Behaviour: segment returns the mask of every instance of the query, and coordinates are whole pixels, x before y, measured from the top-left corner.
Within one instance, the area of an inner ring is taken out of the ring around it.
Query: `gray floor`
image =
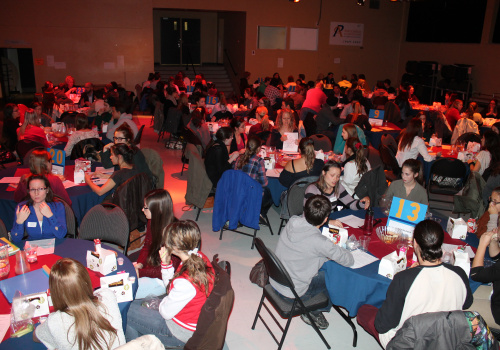
[[[209,209],[202,212],[198,221],[202,234],[203,241],[202,250],[210,258],[218,252],[221,259],[230,261],[232,268],[232,284],[235,291],[235,304],[230,318],[226,340],[227,348],[240,350],[251,349],[274,349],[278,347],[261,322],[257,323],[255,330],[250,330],[258,304],[262,295],[262,289],[250,282],[248,278],[251,268],[260,258],[256,249],[251,250],[251,238],[231,232],[224,233],[223,240],[219,240],[219,233],[212,231],[212,211]],[[162,142],[156,143],[157,136],[150,125],[150,116],[139,116],[140,122],[146,125],[142,139],[141,148],[153,148],[160,152],[164,162],[165,176],[165,188],[171,193],[174,203],[175,214],[177,218],[194,220],[197,212],[186,206],[184,197],[186,190],[187,174],[180,175],[182,165],[180,160],[181,150],[167,150]],[[291,324],[283,349],[322,349],[326,348],[321,340],[311,327],[302,322],[299,318],[295,318]],[[350,327],[334,310],[333,311],[325,315],[331,326],[322,333],[333,349],[352,349],[352,331]],[[270,209],[269,216],[275,235],[271,236],[268,229],[264,227],[257,234],[269,248],[274,249],[278,240],[277,233],[280,221],[278,212]],[[358,344],[357,349],[380,349],[378,343],[360,327],[355,322],[358,333]]]

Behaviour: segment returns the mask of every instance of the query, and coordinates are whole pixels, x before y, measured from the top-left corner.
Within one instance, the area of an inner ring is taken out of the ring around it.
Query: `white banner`
[[[363,46],[363,40],[364,24],[355,23],[335,22],[331,22],[330,31],[330,38],[329,45],[340,45],[359,46]]]

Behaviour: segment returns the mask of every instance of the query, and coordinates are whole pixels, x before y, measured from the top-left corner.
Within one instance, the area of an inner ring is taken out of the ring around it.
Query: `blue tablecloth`
[[[74,239],[56,239],[54,254],[63,257],[73,258],[86,266],[86,258],[87,250],[94,250],[94,245],[93,241],[89,241]],[[19,338],[10,338],[0,344],[0,350],[6,349],[43,349],[47,348],[43,344],[33,342],[32,333],[31,333]],[[128,273],[130,277],[135,277],[137,282],[133,284],[133,293],[134,299],[136,294],[138,286],[138,282],[135,269],[131,261],[118,250],[118,257],[124,258],[124,263],[122,266],[118,266],[118,270],[108,275],[108,276],[116,274],[117,272],[124,271]],[[122,318],[124,330],[126,329],[127,313],[130,306],[130,302],[118,303]],[[112,249],[112,248],[103,244],[103,247],[107,249]]]
[[[342,266],[332,261],[327,261],[322,268],[325,272],[326,284],[332,304],[345,308],[348,312],[350,317],[355,317],[360,307],[365,304],[369,304],[379,308],[386,298],[387,290],[391,282],[391,280],[378,274],[379,261],[374,262],[364,267],[357,269],[353,269]],[[351,215],[364,218],[365,211],[344,210],[340,212],[336,212],[330,215],[330,219],[335,219],[346,216]],[[473,234],[468,234],[466,241],[471,246],[477,247],[478,243],[477,237]],[[479,287],[480,283],[469,280],[471,288],[473,292]],[[380,218],[384,216],[379,208],[375,208],[375,218]],[[446,222],[445,218],[441,218],[441,225],[445,230]]]
[[[374,148],[378,150],[381,143],[381,139],[384,134],[392,135],[395,140],[399,135],[401,131],[402,130],[389,130],[387,131],[367,131],[365,132],[367,140],[369,140],[369,141]]]
[[[101,203],[107,195],[99,196],[92,191],[89,186],[85,185],[86,186],[76,186],[67,189],[67,192],[72,202],[72,208],[75,214],[77,220],[77,224],[79,225],[85,214],[94,206]],[[14,191],[6,191],[9,184],[1,183],[0,186],[0,218],[4,223],[8,231],[10,231],[13,225],[15,214],[15,208],[17,203],[14,199]],[[17,168],[11,167],[0,171],[0,178],[7,177],[13,177]],[[92,170],[95,170],[95,166],[101,166],[93,161],[92,166]],[[67,160],[65,164],[74,164],[74,161]]]

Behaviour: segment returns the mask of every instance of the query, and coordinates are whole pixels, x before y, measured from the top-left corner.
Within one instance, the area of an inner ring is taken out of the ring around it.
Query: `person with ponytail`
[[[346,154],[347,158],[344,168],[344,173],[340,180],[341,183],[349,194],[354,197],[355,193],[355,189],[359,182],[363,174],[364,174],[371,169],[370,164],[366,157],[365,149],[357,137],[351,137],[347,139],[344,152]]]
[[[162,278],[167,290],[167,294],[160,303],[158,311],[141,306],[141,301],[137,300],[132,302],[128,314],[126,334],[126,340],[130,341],[146,334],[152,334],[159,338],[165,346],[176,347],[183,346],[191,337],[196,329],[199,316],[203,305],[213,289],[214,277],[214,270],[209,260],[199,249],[201,242],[201,236],[200,229],[194,221],[175,221],[165,228],[162,247],[159,251],[161,262],[161,268]],[[181,263],[178,268],[174,269],[172,262],[173,255],[181,259]]]
[[[103,177],[104,175],[96,173],[91,174],[85,173],[85,181],[92,191],[101,196],[122,184],[134,176],[141,172],[134,166],[133,158],[135,153],[133,149],[123,142],[118,144],[113,144],[110,149],[110,158],[113,165],[118,165],[120,170],[115,171],[104,184],[104,185],[100,187],[92,182],[92,176],[99,177]]]
[[[122,319],[115,294],[109,289],[101,288],[94,292],[91,280],[86,268],[79,262],[70,258],[62,258],[53,265],[50,272],[49,283],[54,312],[49,315],[46,321],[38,326],[33,334],[33,339],[44,344],[49,349],[99,350],[114,349],[126,343],[122,326]]]
[[[269,188],[267,187],[268,183],[264,161],[258,154],[260,151],[262,143],[258,136],[252,135],[248,139],[244,153],[239,156],[233,164],[233,169],[242,171],[261,184],[264,190],[261,208],[261,214],[267,214],[268,209],[272,206],[272,197]]]
[[[280,175],[279,180],[282,185],[288,188],[296,181],[303,177],[314,176],[318,176],[320,175],[324,165],[324,161],[320,159],[316,159],[314,149],[314,143],[312,139],[308,137],[301,139],[299,143],[299,149],[301,157],[297,159],[293,159],[286,164]]]

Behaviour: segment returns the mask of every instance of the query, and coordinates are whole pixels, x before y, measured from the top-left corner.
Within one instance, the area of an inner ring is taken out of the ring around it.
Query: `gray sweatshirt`
[[[284,230],[280,236],[275,253],[282,263],[289,274],[294,284],[297,293],[300,297],[306,292],[312,279],[327,260],[332,260],[344,266],[351,266],[354,262],[354,258],[350,252],[334,244],[322,234],[318,228],[309,224],[303,216],[293,216],[289,221]],[[294,298],[293,294],[289,289],[270,279],[271,285],[281,294],[287,297]]]

